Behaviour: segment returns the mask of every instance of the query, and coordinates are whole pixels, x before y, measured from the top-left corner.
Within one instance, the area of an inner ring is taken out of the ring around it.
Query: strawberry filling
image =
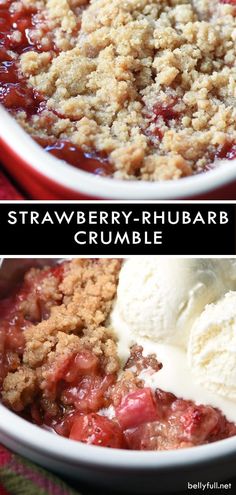
[[[131,349],[130,356],[119,378],[116,373],[109,373],[105,371],[103,359],[81,342],[76,353],[68,347],[61,350],[56,359],[50,360],[45,360],[42,364],[41,372],[37,376],[39,387],[37,393],[21,410],[23,417],[39,425],[51,428],[58,434],[80,442],[112,448],[122,448],[134,450],[166,450],[200,445],[236,435],[236,425],[228,421],[219,410],[207,405],[198,405],[190,401],[179,398],[168,392],[159,389],[153,390],[145,385],[139,378],[140,371],[151,367],[157,373],[162,366],[153,355],[143,357],[141,347],[135,346]],[[58,297],[52,301],[48,300],[48,283],[53,284],[55,292],[64,278],[68,261],[54,267],[41,270],[30,270],[21,286],[16,287],[15,293],[0,302],[0,388],[8,372],[12,373],[22,366],[22,358],[25,347],[24,331],[35,323],[49,319],[51,301],[54,306],[63,302]],[[44,341],[41,333],[43,346],[52,345],[50,339]],[[80,332],[80,327],[76,326],[76,331]],[[50,292],[53,299],[54,292]]]
[[[22,53],[32,50],[39,52],[50,51],[52,55],[58,51],[50,37],[46,43],[41,43],[36,40],[33,34],[38,25],[41,30],[47,34],[42,23],[42,19],[38,18],[37,10],[30,8],[22,7],[20,11],[15,12],[11,12],[11,1],[0,5],[0,101],[10,113],[15,114],[21,111],[25,112],[29,121],[34,117],[41,114],[46,109],[46,102],[44,97],[37,91],[27,84],[26,78],[21,75],[19,68],[18,58]],[[36,140],[47,152],[60,159],[65,161],[73,166],[97,175],[108,176],[113,174],[113,168],[105,156],[101,156],[95,153],[86,153],[71,143],[65,140],[55,140],[55,138],[36,138]],[[50,111],[47,119],[50,121]]]

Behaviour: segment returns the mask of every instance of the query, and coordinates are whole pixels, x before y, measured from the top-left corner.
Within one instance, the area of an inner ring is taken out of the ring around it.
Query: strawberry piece
[[[118,424],[111,420],[103,416],[93,413],[83,416],[77,416],[74,420],[69,437],[71,439],[79,441],[84,443],[106,447],[113,448],[125,448],[125,442],[123,434]]]
[[[129,394],[123,399],[118,407],[116,407],[116,416],[122,429],[124,430],[130,428],[132,428],[146,422],[153,421],[157,418],[157,409],[153,394],[150,388],[143,388]]]

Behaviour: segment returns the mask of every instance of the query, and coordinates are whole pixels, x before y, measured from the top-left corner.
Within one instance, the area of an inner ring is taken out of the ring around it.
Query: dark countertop
[[[1,165],[1,162],[0,164],[0,200],[14,200],[25,199],[24,197],[18,188],[18,187],[5,171]]]
[[[224,494],[236,494],[236,477],[226,480],[217,482],[220,484],[229,485],[231,484],[231,488],[225,489],[216,488],[208,489],[205,488],[204,490],[199,488],[188,489],[176,492],[173,488],[173,492],[168,492],[169,495],[175,495],[173,494],[180,495],[201,494]],[[104,495],[130,495],[130,492],[119,491],[118,493],[115,489],[109,490],[93,485],[82,482],[76,481],[78,482],[72,482],[66,478],[65,480],[73,489],[77,490],[79,494],[84,495],[97,495],[101,493]],[[216,475],[216,482],[217,480],[217,473]]]

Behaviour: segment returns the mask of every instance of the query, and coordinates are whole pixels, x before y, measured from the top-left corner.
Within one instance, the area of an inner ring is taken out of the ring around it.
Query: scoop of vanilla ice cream
[[[221,299],[217,303],[208,305],[196,321],[191,330],[188,348],[188,362],[196,383],[200,384],[206,389],[228,398],[232,400],[236,400],[236,291],[230,291]]]
[[[191,326],[207,304],[215,301],[230,289],[236,288],[236,265],[234,260],[226,259],[182,259],[153,256],[151,257],[139,257],[128,259],[121,269],[117,293],[117,298],[112,315],[111,322],[119,338],[129,340],[130,344],[138,342],[138,338],[147,338],[156,342],[182,346],[186,347]]]

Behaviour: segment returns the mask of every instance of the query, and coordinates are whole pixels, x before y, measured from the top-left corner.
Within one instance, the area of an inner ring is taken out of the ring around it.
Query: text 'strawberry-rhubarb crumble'
[[[154,258],[148,261],[101,259],[77,259],[41,269],[33,268],[26,273],[24,280],[7,299],[3,299],[0,304],[0,386],[2,403],[28,420],[57,434],[77,441],[106,447],[139,450],[165,450],[196,446],[227,438],[236,434],[236,401],[235,384],[226,374],[227,365],[214,383],[212,369],[216,367],[221,348],[224,360],[231,347],[235,358],[235,346],[228,344],[230,326],[236,314],[235,308],[236,291],[225,292],[236,287],[236,277],[232,277],[233,260],[172,260],[169,271],[163,259]],[[207,354],[204,350],[204,337],[209,348],[209,338],[214,343],[209,358],[211,365],[202,370],[207,361]],[[134,280],[128,277],[136,272],[136,288],[144,287],[138,293],[135,304]],[[218,326],[214,334],[214,322],[213,313],[217,315]],[[187,345],[190,358],[187,365],[185,347]],[[204,308],[203,293],[206,303],[215,302]],[[192,327],[189,338],[186,326]],[[222,308],[224,319],[218,318]],[[175,318],[175,330],[171,327]],[[156,280],[161,280],[159,289]],[[189,302],[182,303],[187,296]],[[201,291],[194,290],[201,285]],[[143,298],[143,306],[138,300]],[[229,360],[232,365],[233,354]],[[178,278],[179,288],[175,285]],[[220,345],[221,332],[223,339]]]
[[[236,0],[15,0],[0,0],[0,100],[31,136],[49,152],[75,166],[97,174],[123,179],[140,179],[154,181],[176,179],[209,170],[220,164],[222,159],[233,160],[236,156]]]

